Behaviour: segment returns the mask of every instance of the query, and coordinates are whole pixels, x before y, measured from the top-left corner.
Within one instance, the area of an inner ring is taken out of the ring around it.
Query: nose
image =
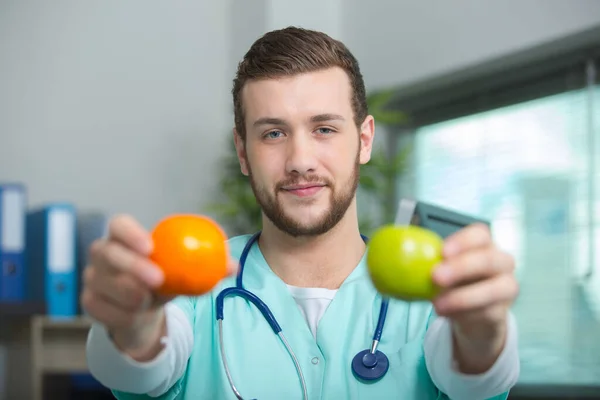
[[[315,145],[310,138],[310,134],[297,134],[292,136],[292,140],[288,140],[286,171],[291,174],[297,174],[301,175],[315,171],[317,164],[316,150]]]

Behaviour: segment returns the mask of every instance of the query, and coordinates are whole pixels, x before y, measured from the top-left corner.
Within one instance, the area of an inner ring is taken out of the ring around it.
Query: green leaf
[[[373,176],[363,175],[360,178],[359,182],[362,187],[367,190],[372,191],[376,189],[377,188],[377,184],[375,179]]]
[[[372,113],[376,123],[379,122],[385,125],[389,125],[391,126],[407,124],[410,120],[407,115],[401,112],[397,111],[389,111],[379,110],[376,112]]]
[[[410,121],[409,116],[404,112],[397,110],[391,110],[387,108],[395,93],[395,89],[387,89],[371,93],[367,98],[367,103],[369,108],[369,112],[374,118],[376,123],[380,123],[384,125],[395,126],[406,124]]]
[[[367,103],[369,107],[375,109],[379,109],[386,106],[394,95],[395,90],[390,88],[390,89],[381,90],[372,92],[367,96]]]

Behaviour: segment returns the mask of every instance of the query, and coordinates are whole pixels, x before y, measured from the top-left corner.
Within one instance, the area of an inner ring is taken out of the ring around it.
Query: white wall
[[[198,212],[215,185],[216,160],[230,136],[228,77],[225,72],[229,64],[229,31],[230,11],[225,2],[191,0],[172,2],[136,0],[104,2],[7,0],[0,3],[0,180],[24,180],[29,186],[31,205],[58,200],[74,201],[81,208],[99,207],[108,211],[133,213],[147,226],[169,212]]]
[[[57,200],[73,200],[80,208],[102,208],[111,213],[131,212],[148,227],[170,212],[199,212],[215,193],[218,161],[230,136],[232,121],[230,90],[235,66],[250,44],[264,31],[289,25],[321,29],[346,42],[359,58],[368,87],[411,82],[477,62],[600,23],[600,2],[595,0],[499,0],[482,2],[477,0],[434,1],[360,0],[306,1],[301,8],[294,0],[216,1],[181,0],[176,2],[137,0],[104,2],[0,0],[0,180],[23,180],[29,185],[31,205]]]
[[[388,0],[367,1],[363,0],[345,0],[343,23],[344,39],[359,59],[370,88],[391,85],[403,85],[472,65],[574,33],[600,24],[600,1],[594,0],[567,1],[563,0],[452,0],[447,1],[431,0],[408,1]]]

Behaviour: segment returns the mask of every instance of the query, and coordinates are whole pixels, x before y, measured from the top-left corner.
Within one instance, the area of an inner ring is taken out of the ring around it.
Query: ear
[[[234,142],[239,163],[240,163],[240,167],[242,174],[248,176],[247,158],[246,153],[244,140],[240,135],[235,128],[233,130]]]
[[[374,118],[369,114],[365,119],[361,126],[360,135],[360,153],[359,160],[360,164],[366,164],[370,160],[371,156],[375,132]]]

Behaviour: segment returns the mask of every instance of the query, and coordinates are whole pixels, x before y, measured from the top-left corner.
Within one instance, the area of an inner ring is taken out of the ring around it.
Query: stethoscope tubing
[[[218,323],[220,350],[223,365],[230,385],[238,399],[243,399],[233,381],[226,357],[223,335],[224,299],[230,296],[240,296],[253,304],[261,313],[275,334],[279,337],[292,359],[297,371],[303,391],[303,399],[308,399],[306,382],[299,362],[296,356],[284,335],[281,327],[267,305],[257,296],[243,287],[243,274],[247,257],[252,247],[257,241],[261,232],[259,231],[251,236],[243,250],[239,262],[239,270],[236,279],[236,286],[223,289],[216,298],[216,318]],[[359,379],[374,381],[380,379],[387,371],[389,362],[385,354],[377,350],[382,334],[386,318],[389,300],[384,298],[381,305],[377,323],[373,336],[371,348],[360,352],[353,358],[351,367],[355,376]],[[361,234],[366,243],[368,239]]]

